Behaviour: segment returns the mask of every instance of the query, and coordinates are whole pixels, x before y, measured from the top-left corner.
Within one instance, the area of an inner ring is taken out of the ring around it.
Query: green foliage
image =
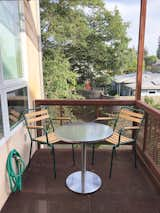
[[[40,0],[41,14],[41,21],[42,43],[44,67],[44,82],[47,97],[66,97],[70,96],[69,89],[76,86],[76,79],[81,85],[87,78],[94,82],[97,80],[99,84],[103,84],[102,80],[104,79],[104,83],[108,83],[108,79],[114,74],[121,73],[125,70],[127,70],[128,62],[128,56],[129,52],[128,47],[129,38],[127,36],[128,23],[124,23],[117,8],[112,12],[105,8],[103,0]],[[105,75],[102,74],[102,70],[105,70]]]
[[[159,38],[158,45],[157,54],[157,58],[160,59],[160,36]]]
[[[155,102],[153,98],[151,97],[145,96],[145,102],[155,108],[159,110],[160,110],[160,104],[156,103]]]
[[[105,71],[101,71],[98,76],[95,77],[95,82],[94,83],[96,87],[105,87],[110,84],[111,84],[112,80],[112,79],[111,75],[106,71],[108,70],[103,70]]]
[[[56,52],[53,58],[47,57],[45,57],[44,64],[44,74],[45,92],[46,92],[45,96],[48,98],[64,98],[68,97],[72,98],[75,96],[71,93],[75,90],[77,76],[75,72],[70,71],[70,65],[68,61],[60,52]]]
[[[137,53],[135,49],[133,48],[132,48],[128,50],[128,55],[126,69],[124,72],[127,73],[136,72],[137,68]]]
[[[144,58],[145,62],[145,69],[147,70],[151,70],[152,65],[155,63],[156,63],[157,59],[157,57],[153,55],[149,56],[147,56]]]

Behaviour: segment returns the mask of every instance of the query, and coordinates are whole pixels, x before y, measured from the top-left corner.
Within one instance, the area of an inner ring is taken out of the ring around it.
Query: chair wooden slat
[[[131,111],[125,109],[121,109],[121,113],[122,112],[125,114],[130,115],[134,117],[141,118],[142,119],[144,115],[141,113],[139,113]]]
[[[30,129],[43,129],[43,126],[26,126]]]
[[[119,139],[119,134],[116,132],[114,132],[112,136],[106,139],[106,142],[109,142],[113,144],[117,144]],[[132,141],[134,139],[126,137],[121,135],[120,142],[120,143],[124,143]]]
[[[140,129],[140,126],[127,126],[129,127],[124,127],[125,130],[133,130]]]
[[[110,120],[114,120],[116,118],[112,117],[98,117],[94,120],[99,121],[104,121],[107,120],[105,121]]]
[[[48,134],[48,142],[51,144],[55,143],[60,141],[60,139],[55,135],[56,134],[52,132]],[[41,136],[34,139],[39,142],[47,143],[46,138],[46,136]]]
[[[9,109],[9,113],[13,115],[18,118],[20,115],[21,114],[13,109],[11,109],[10,111]]]
[[[40,111],[29,112],[31,113],[26,113],[25,116],[27,119],[30,118],[38,116],[46,115],[44,114],[48,115],[48,111],[46,110],[38,110]]]
[[[10,114],[9,117],[10,121],[17,122],[18,120],[18,118]]]
[[[122,112],[120,112],[119,117],[120,118],[126,119],[126,120],[134,122],[141,123],[142,121],[142,119],[133,117],[125,114]]]
[[[30,123],[28,124],[40,121],[44,121],[42,120],[50,118],[49,117],[49,115],[45,115],[43,116],[36,117],[34,118],[28,119],[28,123]]]

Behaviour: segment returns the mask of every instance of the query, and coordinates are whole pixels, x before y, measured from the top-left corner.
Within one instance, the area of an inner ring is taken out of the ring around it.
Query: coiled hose
[[[22,187],[22,175],[25,169],[25,164],[20,155],[14,148],[9,154],[7,160],[7,168],[9,179],[10,184],[10,188],[12,192],[16,192],[17,190],[21,191]],[[15,163],[16,167],[14,170],[13,165],[13,160],[11,159],[15,159]]]

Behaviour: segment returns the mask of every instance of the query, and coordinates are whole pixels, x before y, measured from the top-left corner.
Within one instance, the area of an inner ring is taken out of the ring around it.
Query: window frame
[[[28,80],[28,73],[27,58],[27,54],[26,35],[25,31],[24,14],[24,1],[20,1],[16,0],[18,1],[19,18],[20,30],[19,34],[20,48],[21,60],[22,72],[22,76],[21,78],[5,80],[3,77],[3,69],[1,59],[1,52],[0,55],[0,94],[1,102],[2,116],[3,132],[3,136],[0,140],[0,146],[7,142],[10,137],[16,133],[19,128],[22,128],[23,124],[23,120],[19,121],[19,123],[17,123],[17,125],[12,128],[10,128],[9,118],[8,107],[7,93],[16,90],[21,89],[26,87],[27,89],[28,107],[29,105],[29,99]]]

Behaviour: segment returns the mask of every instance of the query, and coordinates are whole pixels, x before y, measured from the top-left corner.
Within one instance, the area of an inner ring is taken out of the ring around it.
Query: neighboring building
[[[6,0],[1,0],[0,3],[0,162],[0,210],[10,194],[10,188],[6,168],[6,161],[9,153],[12,149],[16,149],[21,155],[25,161],[26,165],[28,164],[29,148],[30,143],[24,128],[23,122],[20,118],[21,113],[28,107],[33,107],[33,100],[39,98],[43,98],[43,85],[41,57],[40,32],[39,0],[27,1],[29,0],[14,0],[10,1]]]
[[[112,85],[113,83],[113,88],[115,89],[117,94],[121,96],[131,96],[135,95],[136,87],[136,73],[129,73],[131,74],[127,74],[119,75],[115,76]],[[160,73],[156,72],[156,73],[144,71],[143,73],[142,82],[142,86],[141,95],[144,96],[160,96]]]

